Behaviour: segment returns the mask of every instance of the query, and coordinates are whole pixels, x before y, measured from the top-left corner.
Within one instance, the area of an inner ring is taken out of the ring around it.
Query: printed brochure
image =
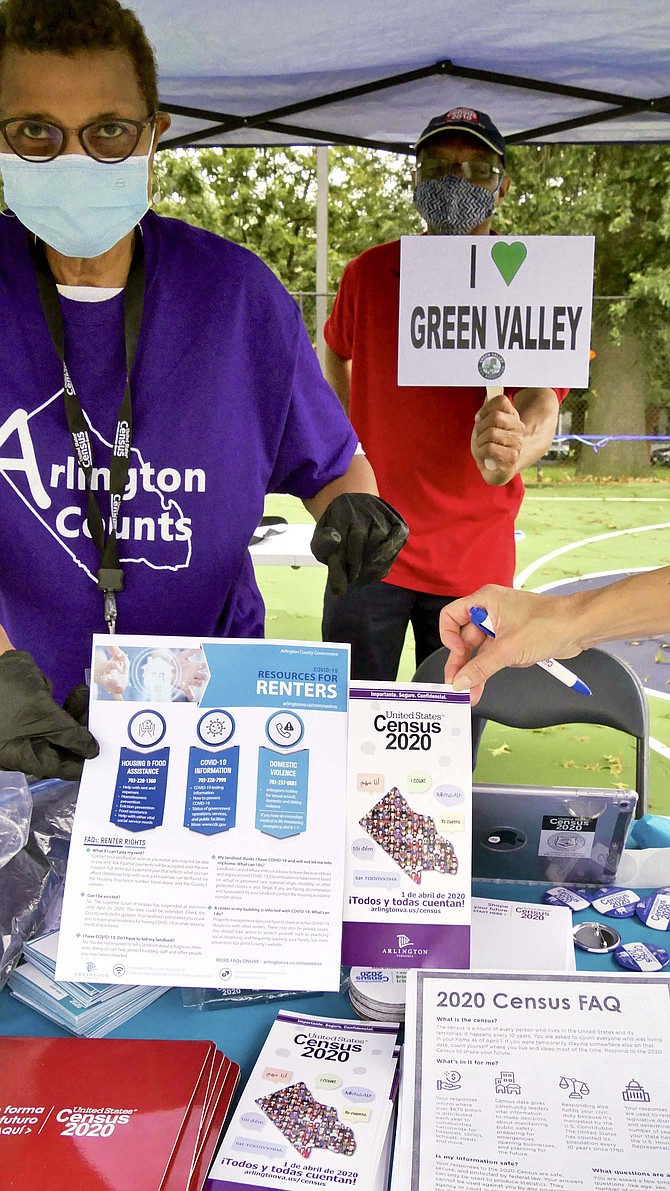
[[[347,733],[348,647],[286,642],[95,636],[93,650],[90,727],[101,746],[99,757],[85,764],[76,812],[67,874],[56,974],[58,981],[249,988],[279,990],[335,991],[339,988]]]
[[[350,693],[350,731],[343,945],[343,963],[348,966],[411,967],[468,967],[470,943],[471,811],[471,745],[469,696],[438,685],[364,683],[352,681]]]

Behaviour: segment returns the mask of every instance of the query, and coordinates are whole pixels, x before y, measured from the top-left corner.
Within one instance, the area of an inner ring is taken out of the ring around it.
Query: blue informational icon
[[[266,724],[266,735],[273,745],[282,748],[290,748],[295,746],[301,741],[304,734],[304,724],[300,717],[291,711],[283,711],[272,714]]]
[[[128,724],[128,735],[133,744],[141,748],[153,748],[161,742],[166,732],[166,722],[162,715],[154,709],[147,709],[135,713],[131,718]]]
[[[202,743],[210,747],[220,747],[227,743],[233,736],[236,728],[235,721],[231,714],[223,709],[213,709],[206,712],[199,720],[197,726],[197,734]]]

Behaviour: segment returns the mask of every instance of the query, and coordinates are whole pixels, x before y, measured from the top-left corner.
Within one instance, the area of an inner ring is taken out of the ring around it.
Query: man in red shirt
[[[398,509],[410,526],[409,539],[385,580],[360,588],[350,585],[344,597],[325,592],[323,639],[352,643],[352,677],[386,681],[395,680],[408,624],[413,624],[417,665],[440,645],[439,612],[446,603],[488,582],[512,586],[515,564],[514,523],[524,494],[520,472],[546,453],[555,432],[559,403],[568,391],[551,388],[510,389],[487,401],[485,387],[397,387],[400,241],[370,248],[346,266],[326,328],[326,375],[349,415],[376,475],[381,496]],[[503,138],[486,113],[459,107],[432,119],[417,141],[414,203],[428,226],[428,235],[463,234],[490,235],[493,213],[508,191]]]

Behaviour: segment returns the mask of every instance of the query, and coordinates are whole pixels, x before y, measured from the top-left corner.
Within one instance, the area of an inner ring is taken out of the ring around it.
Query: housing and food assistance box
[[[457,693],[442,685],[350,683],[350,715],[343,946],[343,963],[356,966],[465,968],[469,967],[471,850],[471,739],[469,694]]]

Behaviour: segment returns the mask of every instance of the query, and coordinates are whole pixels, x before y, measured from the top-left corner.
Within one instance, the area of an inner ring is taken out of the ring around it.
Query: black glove
[[[75,687],[66,698],[63,705],[64,711],[86,729],[88,726],[89,703],[90,695],[90,689],[87,684],[83,683]]]
[[[409,534],[408,525],[391,505],[374,495],[363,493],[350,493],[336,496],[328,506],[317,523],[311,543],[312,552],[317,559],[328,566],[328,581],[334,594],[343,596],[349,583],[363,585],[385,578]]]
[[[10,650],[0,656],[0,769],[23,772],[38,778],[56,777],[65,780],[79,780],[84,760],[98,756],[99,747],[94,737],[51,698],[51,684],[38,668],[30,655],[24,651]]]

